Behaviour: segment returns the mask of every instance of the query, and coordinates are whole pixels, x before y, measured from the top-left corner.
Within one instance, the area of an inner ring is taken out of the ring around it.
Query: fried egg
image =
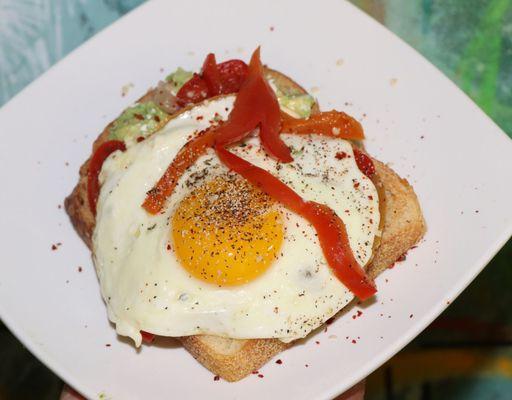
[[[353,299],[353,295],[335,276],[326,261],[313,228],[307,221],[286,209],[224,166],[211,149],[183,174],[161,213],[151,216],[141,206],[148,190],[152,188],[185,143],[218,120],[227,119],[235,97],[229,96],[206,102],[180,114],[161,130],[144,141],[130,145],[125,152],[115,152],[105,162],[100,175],[101,189],[98,204],[97,221],[93,237],[93,257],[109,316],[119,334],[131,337],[138,346],[141,342],[141,330],[164,336],[180,336],[208,334],[233,338],[277,338],[285,342],[304,337],[331,317]],[[360,265],[366,265],[371,258],[374,240],[379,231],[379,202],[376,187],[357,167],[351,144],[344,140],[316,135],[282,134],[282,138],[292,150],[294,162],[282,164],[269,157],[262,148],[257,137],[253,136],[229,150],[276,176],[305,199],[325,204],[334,210],[345,224],[352,250]]]

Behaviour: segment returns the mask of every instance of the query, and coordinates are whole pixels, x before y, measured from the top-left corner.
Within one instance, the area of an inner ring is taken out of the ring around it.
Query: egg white
[[[314,230],[305,220],[281,207],[286,229],[281,254],[264,274],[247,284],[231,287],[219,287],[193,277],[181,266],[172,250],[168,250],[172,216],[179,203],[192,189],[184,183],[208,170],[206,180],[229,172],[212,151],[203,156],[182,176],[163,213],[152,217],[141,206],[147,191],[153,187],[183,145],[194,135],[207,128],[214,119],[226,119],[232,107],[234,96],[208,102],[183,113],[171,121],[159,132],[143,142],[132,145],[124,152],[115,152],[104,163],[100,177],[102,186],[98,204],[97,222],[93,238],[93,256],[109,318],[114,323],[118,334],[131,337],[138,346],[141,342],[141,330],[164,336],[178,336],[209,334],[234,338],[278,338],[286,342],[305,336],[332,316],[353,299],[353,295],[333,274],[324,257]],[[293,149],[294,162],[281,165],[264,153],[256,136],[246,140],[251,146],[234,146],[233,152],[278,177],[306,199],[325,204],[332,208],[345,223],[351,247],[360,263],[365,266],[371,257],[373,242],[378,232],[380,215],[377,190],[371,181],[357,168],[350,143],[344,140],[310,135],[303,136],[282,134],[282,138]],[[345,158],[335,157],[343,151]]]

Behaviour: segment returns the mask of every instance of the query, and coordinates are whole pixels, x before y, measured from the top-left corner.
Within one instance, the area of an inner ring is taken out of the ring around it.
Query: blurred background
[[[512,271],[512,241],[508,242],[472,285],[426,330],[411,344],[368,378],[366,400],[512,399]],[[350,0],[355,4],[390,29],[416,49],[440,69],[476,102],[508,135],[512,138],[512,0]],[[140,4],[145,0],[0,0],[0,106],[7,101],[56,62],[93,35]],[[37,399],[58,399],[63,383],[37,360],[0,323],[0,400]]]

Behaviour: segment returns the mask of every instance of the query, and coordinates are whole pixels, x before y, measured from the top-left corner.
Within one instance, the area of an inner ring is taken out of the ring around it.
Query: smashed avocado
[[[178,92],[185,83],[192,78],[193,74],[193,72],[185,70],[180,67],[178,67],[178,69],[166,77],[166,81],[172,84],[174,92]]]
[[[110,139],[127,141],[134,140],[139,137],[146,137],[157,131],[168,119],[169,115],[163,111],[153,102],[149,101],[150,102],[136,104],[136,105],[125,110],[114,122],[110,129]]]
[[[312,108],[316,102],[313,96],[304,93],[299,90],[285,86],[285,87],[279,86],[276,81],[269,76],[266,77],[275,92],[280,106],[289,110],[296,114],[300,118],[307,118],[310,116]]]
[[[307,118],[310,116],[312,107],[315,103],[315,99],[311,96],[307,94],[303,94],[285,95],[278,91],[277,96],[280,106],[284,107],[292,111],[297,114],[301,118]]]

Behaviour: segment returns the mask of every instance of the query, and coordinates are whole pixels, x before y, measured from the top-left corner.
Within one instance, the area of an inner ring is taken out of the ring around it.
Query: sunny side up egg
[[[110,318],[119,334],[131,337],[138,346],[141,342],[140,330],[164,336],[179,336],[209,334],[233,338],[277,338],[286,342],[303,337],[327,320],[353,299],[353,295],[333,274],[324,257],[314,230],[307,221],[287,210],[225,167],[212,150],[204,155],[181,178],[162,213],[150,216],[141,206],[148,190],[152,188],[183,145],[215,120],[228,118],[235,97],[229,96],[192,108],[173,119],[159,132],[142,142],[130,145],[125,152],[115,152],[104,163],[100,177],[102,186],[98,204],[97,222],[93,238],[93,258]],[[357,168],[350,143],[344,140],[313,135],[282,134],[282,138],[292,150],[294,162],[282,165],[265,154],[255,136],[229,150],[276,176],[303,197],[330,206],[345,223],[351,248],[361,265],[366,265],[371,257],[374,240],[379,231],[379,201],[375,185]]]

